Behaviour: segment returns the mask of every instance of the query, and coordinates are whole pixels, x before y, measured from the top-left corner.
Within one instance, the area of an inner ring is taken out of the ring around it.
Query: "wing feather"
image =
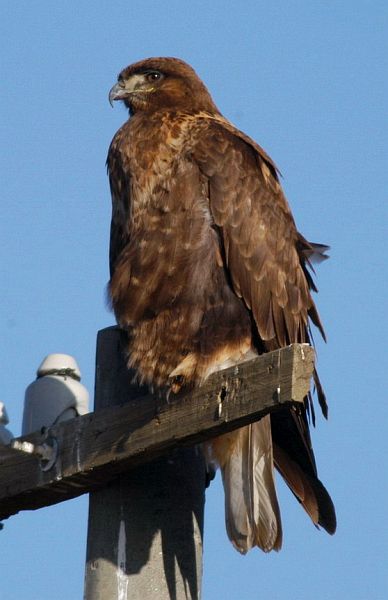
[[[211,214],[223,240],[226,263],[234,289],[252,311],[261,340],[273,340],[280,346],[289,343],[307,341],[308,316],[323,331],[310,291],[313,286],[307,270],[312,255],[323,256],[325,247],[311,245],[298,232],[290,210],[279,183],[276,167],[260,147],[226,121],[219,119],[206,122],[206,134],[199,137],[193,153],[203,174],[208,178],[209,199]]]
[[[312,260],[324,260],[327,247],[310,243],[299,233],[280,185],[276,167],[260,147],[226,121],[219,118],[206,122],[192,155],[208,181],[210,211],[223,243],[226,268],[236,294],[240,296],[251,311],[260,337],[267,351],[296,342],[310,342],[309,317],[324,335],[323,328],[310,291],[316,291],[310,272]],[[315,524],[320,524],[332,534],[335,528],[335,511],[329,496],[318,479],[308,426],[308,410],[314,422],[313,408],[309,396],[299,411],[287,410],[271,415],[272,436],[277,449],[276,466]],[[314,376],[320,404],[325,417],[327,413],[326,400],[316,372]]]

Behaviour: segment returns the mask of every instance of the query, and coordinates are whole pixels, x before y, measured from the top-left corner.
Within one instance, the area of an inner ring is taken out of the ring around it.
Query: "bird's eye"
[[[146,74],[146,77],[147,81],[152,82],[154,82],[163,78],[163,77],[162,73],[156,71],[154,72],[150,72]]]

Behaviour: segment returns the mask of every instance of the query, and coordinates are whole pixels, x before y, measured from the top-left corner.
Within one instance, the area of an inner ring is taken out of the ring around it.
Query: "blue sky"
[[[3,150],[0,160],[2,188],[1,213],[0,316],[1,400],[5,401],[14,434],[20,433],[24,392],[43,357],[50,352],[66,352],[75,355],[83,373],[83,384],[93,390],[96,331],[114,322],[104,303],[104,290],[108,275],[108,248],[110,197],[104,162],[109,142],[127,115],[122,107],[109,108],[107,94],[122,66],[148,56],[178,56],[190,62],[209,87],[221,112],[268,150],[282,172],[284,187],[300,231],[309,239],[331,245],[331,259],[318,267],[318,306],[327,331],[328,345],[317,340],[320,373],[330,404],[329,422],[319,417],[313,439],[320,475],[332,494],[338,513],[338,533],[333,537],[316,531],[286,488],[279,484],[284,530],[284,548],[279,554],[264,555],[257,550],[242,558],[229,545],[224,530],[222,489],[218,478],[208,491],[206,509],[203,600],[254,600],[265,597],[274,600],[383,600],[388,589],[387,460],[387,252],[387,126],[388,8],[385,1],[274,1],[152,2],[148,0],[50,3],[38,1],[1,2],[0,34],[2,95],[0,99]],[[82,597],[87,517],[87,497],[9,519],[0,535],[1,597],[5,600],[76,600]]]

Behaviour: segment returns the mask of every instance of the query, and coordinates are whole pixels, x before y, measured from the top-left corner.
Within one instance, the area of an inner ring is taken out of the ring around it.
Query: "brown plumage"
[[[280,185],[276,166],[260,146],[228,122],[219,112],[206,88],[190,66],[175,58],[150,58],[123,69],[110,93],[110,100],[122,100],[130,111],[130,118],[113,137],[107,160],[113,202],[110,253],[110,298],[118,322],[128,333],[129,365],[137,370],[139,380],[155,387],[168,387],[175,391],[183,385],[200,383],[212,372],[253,356],[295,342],[310,342],[309,319],[324,333],[311,294],[314,285],[308,269],[313,258],[323,258],[325,247],[311,244],[298,232]],[[314,522],[333,534],[336,525],[334,508],[330,497],[318,478],[309,433],[307,413],[314,415],[310,397],[306,399],[304,408],[280,411],[252,425],[214,440],[206,449],[208,459],[221,467],[224,482],[227,532],[235,547],[242,553],[256,545],[267,551],[281,548],[282,533],[273,472],[274,464]],[[326,417],[327,405],[319,380],[315,373],[319,401]]]

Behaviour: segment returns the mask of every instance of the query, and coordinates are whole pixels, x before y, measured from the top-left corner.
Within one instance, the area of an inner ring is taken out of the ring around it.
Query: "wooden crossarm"
[[[104,486],[116,476],[141,463],[152,460],[167,450],[180,445],[193,445],[259,419],[266,414],[292,402],[301,402],[308,392],[314,364],[314,351],[309,345],[295,344],[261,356],[253,360],[214,374],[200,387],[173,395],[168,400],[149,395],[142,395],[123,404],[94,412],[53,427],[43,433],[37,433],[18,438],[18,442],[30,441],[34,448],[51,446],[52,461],[42,460],[38,456],[0,445],[0,519],[5,519],[21,510],[34,509],[64,501]]]

